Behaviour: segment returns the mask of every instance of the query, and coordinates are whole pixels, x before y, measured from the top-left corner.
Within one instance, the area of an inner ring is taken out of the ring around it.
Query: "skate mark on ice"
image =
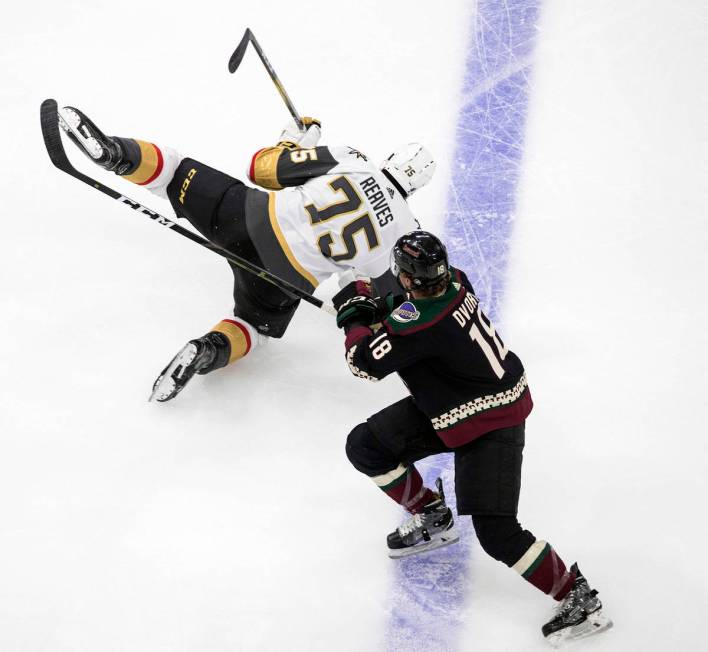
[[[528,100],[529,80],[540,0],[509,2],[502,0],[481,0],[474,16],[465,74],[443,236],[448,246],[452,264],[465,270],[491,319],[499,326],[509,239],[514,218],[515,197],[523,149],[523,136]],[[468,561],[474,539],[470,517],[456,517],[461,542],[418,556],[412,556],[395,562],[390,613],[384,646],[388,652],[448,652],[459,648],[457,637],[468,591],[474,591],[474,578],[469,576]],[[438,475],[444,479],[449,504],[455,509],[453,455],[442,455],[417,463],[428,487]],[[474,649],[474,642],[467,642],[464,649]]]

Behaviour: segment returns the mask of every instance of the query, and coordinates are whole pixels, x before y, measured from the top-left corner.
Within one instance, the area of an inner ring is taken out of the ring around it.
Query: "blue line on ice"
[[[492,321],[498,318],[505,272],[509,238],[514,217],[515,197],[523,148],[523,137],[528,98],[528,78],[541,0],[481,0],[474,15],[462,94],[444,235],[453,264],[465,270]],[[469,577],[468,560],[474,537],[469,516],[458,519],[461,532],[461,542],[432,553],[395,562],[392,585],[391,610],[386,633],[386,649],[392,652],[423,650],[427,652],[446,652],[458,648],[458,634],[468,590],[473,588],[474,580]],[[452,455],[442,455],[417,464],[429,487],[438,475],[442,476],[449,501],[454,506],[454,476]],[[474,649],[474,642],[470,641],[463,648]]]

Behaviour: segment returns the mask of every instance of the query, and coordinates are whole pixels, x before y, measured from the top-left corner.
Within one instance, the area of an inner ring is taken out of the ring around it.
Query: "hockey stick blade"
[[[60,169],[66,171],[66,169],[71,167],[60,140],[59,127],[57,118],[58,108],[55,99],[47,99],[42,102],[40,110],[40,116],[42,132],[43,137],[47,151],[53,164]]]
[[[236,266],[245,270],[274,285],[293,298],[301,299],[335,316],[335,308],[294,285],[276,276],[245,259],[200,237],[191,231],[182,227],[175,222],[110,188],[76,169],[69,160],[63,147],[58,120],[58,108],[55,100],[47,99],[41,104],[40,115],[41,127],[46,149],[53,164],[62,171],[94,188],[167,228],[218,254]]]
[[[304,130],[304,126],[301,118],[293,103],[271,64],[250,28],[247,28],[239,44],[229,60],[228,68],[231,73],[235,72],[239,66],[245,54],[248,44],[251,43],[254,48],[287,108],[297,125],[299,129]]]
[[[228,65],[229,72],[233,73],[237,70],[241,63],[248,45],[251,39],[252,32],[251,32],[250,28],[247,28],[240,42],[230,58]]]

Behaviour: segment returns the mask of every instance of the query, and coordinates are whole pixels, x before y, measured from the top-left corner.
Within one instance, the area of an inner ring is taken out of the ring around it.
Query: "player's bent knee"
[[[361,472],[369,475],[367,462],[366,447],[365,443],[368,439],[370,435],[370,431],[366,423],[359,423],[349,434],[346,441],[345,450],[347,457],[353,466]]]
[[[367,423],[360,423],[348,435],[345,449],[348,459],[357,470],[371,477],[377,476],[389,471],[400,463],[380,444]]]
[[[524,553],[535,542],[535,537],[528,531],[523,529],[515,516],[485,515],[473,515],[472,520],[481,547],[493,558],[509,566],[513,566]]]

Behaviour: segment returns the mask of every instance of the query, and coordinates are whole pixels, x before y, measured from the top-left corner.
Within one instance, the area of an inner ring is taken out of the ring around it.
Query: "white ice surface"
[[[228,370],[197,380],[172,404],[146,403],[153,377],[186,340],[204,332],[230,308],[230,272],[216,257],[53,169],[45,153],[38,125],[39,103],[47,96],[83,108],[110,132],[166,143],[240,177],[253,150],[274,140],[288,116],[252,51],[235,77],[226,72],[227,59],[246,25],[254,29],[300,112],[322,118],[327,142],[351,144],[379,159],[394,145],[414,139],[428,143],[441,161],[437,178],[413,200],[423,222],[434,229],[443,210],[470,8],[460,0],[437,7],[421,2],[112,3],[102,2],[26,3],[5,8],[0,30],[0,92],[3,231],[0,271],[0,646],[2,652],[297,650],[378,650],[383,643],[390,564],[381,545],[400,514],[344,458],[343,442],[352,425],[405,393],[395,378],[373,386],[351,377],[342,360],[341,337],[325,314],[303,305],[286,337]],[[528,424],[521,518],[571,562],[575,557],[600,590],[617,627],[612,632],[574,647],[579,650],[699,650],[707,602],[705,563],[706,429],[702,383],[706,346],[706,100],[706,6],[699,2],[545,2],[536,52],[524,168],[502,331],[527,365],[537,407]],[[474,546],[466,628],[460,634],[460,650],[544,650],[538,631],[549,601]],[[167,213],[170,207],[126,183],[95,173],[130,196]]]
[[[467,13],[460,0],[444,13],[407,9],[408,3],[356,2],[340,8],[324,2],[190,3],[49,2],[15,7],[11,21],[0,24],[3,209],[3,254],[0,258],[0,342],[4,342],[0,374],[0,652],[125,650],[130,652],[254,650],[374,650],[384,638],[390,562],[385,552],[385,536],[397,523],[401,512],[350,465],[343,452],[347,432],[372,412],[405,394],[397,378],[373,387],[352,377],[343,362],[343,339],[328,315],[303,305],[286,337],[230,369],[198,380],[170,405],[147,404],[153,378],[186,340],[204,333],[231,309],[231,273],[219,258],[53,169],[43,147],[38,120],[40,102],[48,96],[82,108],[109,132],[168,144],[241,178],[254,150],[274,142],[289,115],[252,50],[235,76],[227,73],[227,61],[247,25],[253,29],[299,110],[323,119],[325,142],[353,145],[380,161],[398,144],[420,139],[439,155],[442,173],[414,203],[422,219],[433,225],[446,201],[445,161],[452,149],[458,82],[464,65]],[[136,199],[169,214],[169,205],[97,168],[70,150],[74,162]]]
[[[535,403],[528,425],[519,518],[539,536],[549,539],[568,562],[576,561],[600,592],[615,629],[572,646],[580,652],[698,651],[706,649],[703,619],[708,603],[708,575],[705,564],[706,524],[707,413],[703,385],[708,349],[706,286],[708,279],[707,245],[708,50],[705,35],[708,7],[700,2],[570,2],[546,0],[539,26],[522,178],[503,315],[503,333],[526,365]],[[463,640],[475,651],[544,650],[543,644],[527,640],[545,606],[545,597],[502,571],[477,548],[470,564],[473,579]]]

